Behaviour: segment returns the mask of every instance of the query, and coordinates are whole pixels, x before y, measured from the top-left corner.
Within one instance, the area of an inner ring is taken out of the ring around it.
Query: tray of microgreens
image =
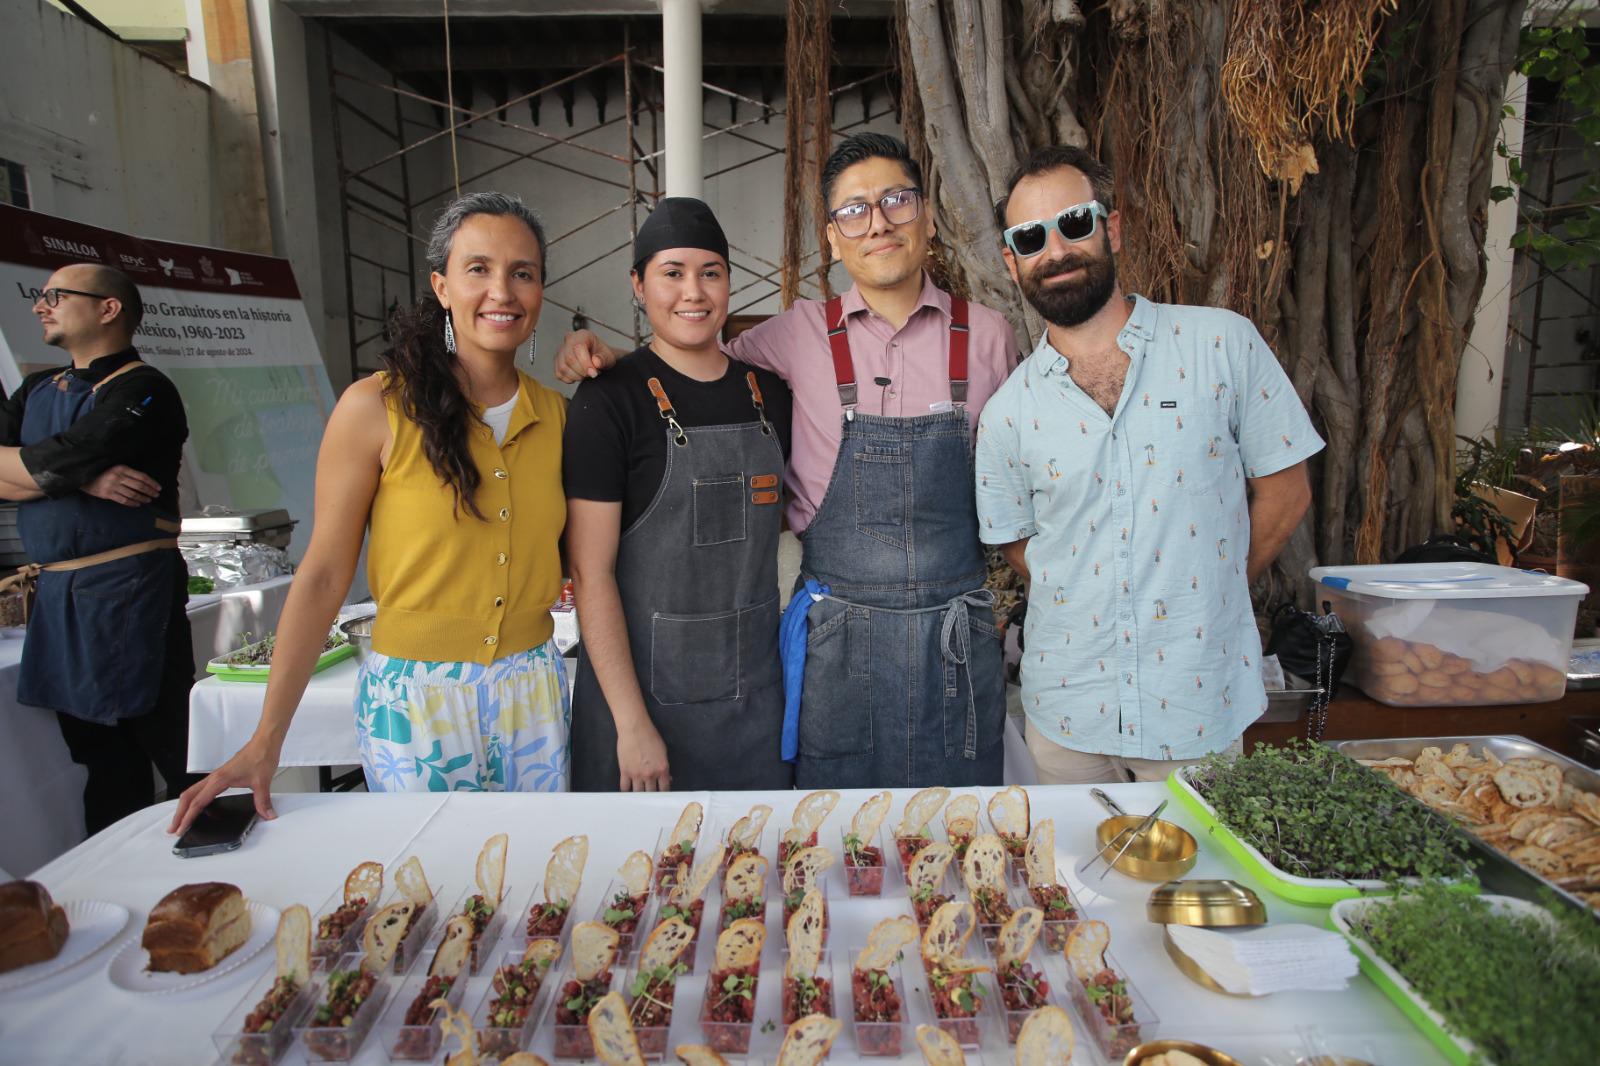
[[[1182,805],[1199,819],[1210,837],[1276,894],[1297,902],[1324,906],[1345,898],[1393,891],[1393,882],[1424,878],[1445,879],[1467,886],[1476,885],[1467,859],[1470,843],[1450,822],[1416,802],[1389,781],[1340,753],[1296,739],[1281,747],[1258,745],[1252,754],[1232,757],[1216,755],[1174,772],[1168,784]]]
[[[249,642],[235,651],[212,659],[207,663],[206,672],[224,681],[267,682],[275,647],[275,634],[270,634],[263,639]],[[312,669],[314,674],[355,655],[357,650],[343,633],[334,628],[326,638],[321,652]]]
[[[1428,881],[1398,896],[1343,900],[1331,907],[1328,923],[1348,938],[1364,972],[1453,1064],[1490,1063],[1500,1066],[1546,1066],[1600,1061],[1600,1014],[1592,999],[1600,983],[1600,922],[1556,903],[1552,893],[1548,908],[1506,896],[1474,896]]]

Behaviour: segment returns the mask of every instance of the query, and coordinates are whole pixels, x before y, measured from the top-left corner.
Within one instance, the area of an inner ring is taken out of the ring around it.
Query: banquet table
[[[126,906],[131,916],[120,938],[65,972],[0,995],[0,1059],[21,1063],[199,1064],[214,1061],[211,1033],[273,964],[270,946],[233,971],[187,991],[154,996],[113,985],[108,968],[123,944],[136,941],[151,907],[170,889],[187,882],[220,880],[238,884],[250,899],[276,909],[303,902],[320,915],[355,863],[379,859],[390,871],[407,856],[418,856],[444,907],[471,888],[475,858],[488,835],[509,833],[505,899],[507,930],[500,947],[521,946],[522,918],[539,885],[552,845],[569,834],[586,833],[591,852],[572,916],[587,920],[605,905],[607,882],[632,849],[652,850],[689,798],[706,804],[702,843],[716,839],[756,801],[775,808],[761,847],[770,858],[799,793],[612,794],[294,794],[277,797],[278,819],[258,826],[239,851],[190,860],[173,857],[165,830],[171,803],[129,817],[47,865],[35,875],[60,901],[102,900]],[[1032,817],[1055,819],[1058,867],[1089,916],[1110,924],[1114,959],[1160,1020],[1143,1026],[1143,1039],[1184,1038],[1222,1049],[1250,1066],[1294,1061],[1307,1026],[1319,1030],[1327,1051],[1394,1066],[1432,1066],[1443,1058],[1367,978],[1359,976],[1342,992],[1282,993],[1260,999],[1235,998],[1204,990],[1179,973],[1163,951],[1160,927],[1147,922],[1143,908],[1151,886],[1111,872],[1104,880],[1079,881],[1074,865],[1088,854],[1101,811],[1083,786],[1031,787]],[[826,879],[836,986],[845,972],[844,952],[860,945],[874,922],[909,910],[904,887],[891,868],[882,898],[848,897],[839,878]],[[1205,837],[1188,813],[1173,803],[1166,815],[1197,833],[1202,851],[1190,877],[1230,877],[1257,888],[1274,922],[1326,923],[1326,911],[1280,901]],[[762,1033],[761,1022],[778,1014],[782,950],[781,907],[770,906],[750,1060],[772,1061],[782,1029]],[[702,936],[692,972],[683,976],[667,1046],[701,1042],[698,1013],[713,940]],[[1169,794],[1163,784],[1104,785],[1114,799],[1130,811],[1145,812]],[[869,792],[847,791],[821,830],[818,841],[838,853],[842,830]],[[905,969],[910,1024],[930,1020],[910,964]],[[852,1027],[847,1025],[834,1046],[832,1062],[860,1059]],[[356,1061],[385,1063],[380,1019]],[[464,1007],[479,1007],[492,973],[487,967],[465,989]],[[968,1062],[1004,1063],[1011,1058],[992,1034],[980,1057],[969,1054]],[[1074,1015],[1079,1037],[1074,1063],[1102,1062]],[[530,1049],[550,1058],[550,1024],[541,1016]],[[1045,966],[1053,986],[1064,988],[1064,961],[1056,955]],[[901,792],[884,826],[892,826],[910,792]],[[707,906],[708,921],[718,903],[714,885]],[[843,984],[841,1014],[848,1016],[848,984]],[[967,953],[981,956],[985,950],[975,937]],[[297,1044],[284,1061],[305,1061]],[[920,1061],[910,1040],[904,1062]]]
[[[83,838],[82,790],[86,779],[83,768],[72,762],[52,711],[17,703],[16,693],[24,631],[7,629],[0,641],[0,723],[4,724],[6,744],[0,745],[0,811],[25,812],[27,816],[10,818],[0,830],[0,868],[21,875],[65,851]],[[275,629],[292,578],[288,576],[190,598],[187,608],[198,677],[202,676],[207,659],[239,647],[247,635],[261,635]]]

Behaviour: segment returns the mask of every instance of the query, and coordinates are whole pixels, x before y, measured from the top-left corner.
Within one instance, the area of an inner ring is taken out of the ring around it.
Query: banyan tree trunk
[[[1040,328],[1004,271],[991,207],[1014,164],[1030,150],[1052,142],[1087,144],[1115,169],[1125,248],[1118,262],[1125,288],[1160,301],[1222,305],[1249,316],[1269,339],[1329,446],[1313,463],[1313,510],[1258,594],[1271,603],[1305,592],[1304,572],[1318,562],[1377,562],[1448,526],[1453,484],[1453,406],[1456,375],[1482,285],[1485,216],[1503,91],[1517,45],[1525,0],[1118,0],[1082,7],[1073,0],[902,0],[899,28],[906,139],[923,154],[943,240],[943,266],[955,286],[1009,315],[1027,351]]]

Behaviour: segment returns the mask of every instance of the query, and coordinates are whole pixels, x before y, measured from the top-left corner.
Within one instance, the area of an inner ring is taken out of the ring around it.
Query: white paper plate
[[[279,911],[250,899],[246,904],[252,925],[250,936],[241,946],[209,970],[193,974],[153,973],[147,971],[148,953],[143,949],[139,938],[130,939],[112,959],[109,969],[109,977],[114,985],[128,991],[145,994],[167,994],[194,987],[216,979],[238,968],[275,940]]]
[[[42,980],[70,967],[98,951],[123,931],[129,919],[129,910],[115,903],[93,900],[61,901],[69,923],[68,938],[55,958],[28,965],[0,975],[0,993]]]

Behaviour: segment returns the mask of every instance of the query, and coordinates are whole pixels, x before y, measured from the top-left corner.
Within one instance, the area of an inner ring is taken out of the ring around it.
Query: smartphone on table
[[[247,793],[218,797],[202,810],[173,848],[173,853],[181,857],[195,857],[235,850],[239,848],[257,820],[253,794]]]

